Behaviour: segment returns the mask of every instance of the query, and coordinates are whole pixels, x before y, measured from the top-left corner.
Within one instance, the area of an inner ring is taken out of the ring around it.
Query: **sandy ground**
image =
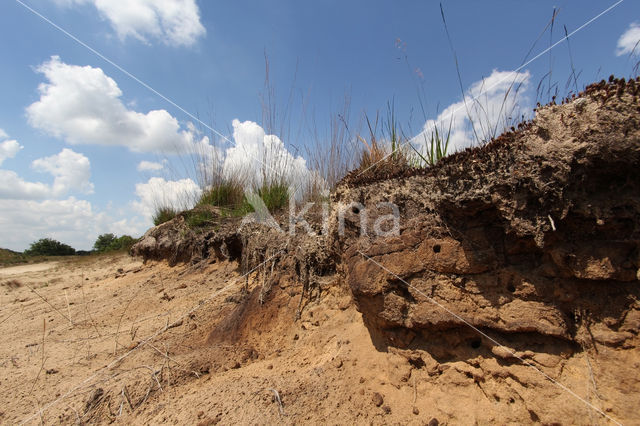
[[[0,277],[13,276],[11,275],[27,274],[33,272],[39,272],[46,271],[55,267],[59,262],[47,262],[45,263],[40,263],[9,267],[4,268],[0,268]]]
[[[249,280],[250,298],[242,297],[245,280],[240,277],[235,263],[216,263],[194,267],[186,265],[170,268],[164,263],[143,263],[124,254],[62,262],[43,270],[25,270],[0,281],[0,422],[6,424],[61,424],[84,423],[155,424],[431,424],[520,424],[524,423],[613,424],[528,367],[481,356],[441,363],[390,348],[377,348],[344,287],[335,276],[321,283],[321,296],[304,304],[299,320],[296,315],[300,299],[299,284],[282,280],[260,305],[257,300],[261,284],[256,276]],[[538,367],[571,388],[576,394],[631,425],[640,402],[628,389],[639,389],[636,378],[640,359],[602,349],[592,359],[587,355],[560,362],[554,357],[540,358]]]

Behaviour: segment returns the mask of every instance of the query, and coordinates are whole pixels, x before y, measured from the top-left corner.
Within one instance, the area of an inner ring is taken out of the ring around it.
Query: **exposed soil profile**
[[[309,220],[313,235],[301,228],[294,236],[260,224],[240,226],[240,221],[221,217],[211,228],[191,229],[182,215],[149,231],[132,250],[137,259],[122,255],[60,263],[49,270],[23,271],[10,277],[0,274],[2,304],[0,328],[5,337],[0,365],[0,422],[15,423],[238,424],[275,423],[382,424],[634,424],[639,422],[640,392],[640,110],[638,81],[615,80],[589,86],[580,97],[538,109],[535,119],[483,146],[456,154],[427,170],[398,170],[383,164],[378,170],[349,174],[332,194],[328,233],[319,221]],[[389,212],[384,202],[399,206],[399,233],[384,237],[371,232]],[[277,218],[285,230],[290,226],[284,218]]]

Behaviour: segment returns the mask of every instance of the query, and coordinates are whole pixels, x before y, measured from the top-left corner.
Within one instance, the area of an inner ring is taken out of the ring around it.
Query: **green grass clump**
[[[273,183],[264,185],[258,190],[258,194],[265,204],[268,210],[272,213],[287,206],[289,201],[289,186],[283,182],[275,182]]]
[[[204,191],[202,195],[198,201],[197,205],[209,205],[227,208],[233,208],[242,204],[244,197],[244,191],[242,185],[232,180],[224,180]]]
[[[191,228],[200,228],[213,225],[215,224],[216,215],[212,211],[204,209],[197,209],[184,213],[185,223]]]
[[[222,181],[215,186],[205,191],[198,201],[197,206],[212,206],[219,207],[221,216],[239,217],[243,216],[254,211],[253,207],[246,198],[243,187],[239,183],[232,181]],[[274,212],[288,205],[289,197],[289,188],[287,184],[283,182],[276,182],[268,184],[264,184],[256,191],[257,195],[261,198],[270,212]]]
[[[174,208],[170,207],[158,207],[156,211],[153,216],[153,220],[155,227],[170,220],[174,218],[178,213]]]
[[[438,130],[438,125],[434,127],[429,138],[424,134],[425,142],[425,149],[424,151],[416,149],[413,145],[409,144],[417,156],[412,162],[415,167],[422,167],[433,166],[448,154],[451,131],[451,122],[445,137],[444,133]]]
[[[241,205],[236,206],[232,209],[222,210],[222,215],[232,217],[241,217],[253,212],[255,212],[253,208],[246,198],[243,198]]]
[[[240,182],[225,179],[218,182],[203,192],[196,206],[210,206],[219,207],[222,216],[240,217],[254,210],[247,201],[244,195],[244,189]]]

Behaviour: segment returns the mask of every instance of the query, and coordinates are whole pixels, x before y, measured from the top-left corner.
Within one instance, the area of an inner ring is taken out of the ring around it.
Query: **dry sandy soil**
[[[369,419],[386,416],[385,411],[372,403],[373,388],[382,393],[388,384],[383,372],[375,369],[386,363],[385,355],[376,352],[348,296],[331,294],[325,297],[322,306],[307,305],[301,319],[295,320],[299,299],[286,293],[290,306],[273,305],[257,318],[265,337],[237,342],[231,334],[219,339],[211,335],[223,312],[231,312],[239,305],[245,280],[239,278],[236,263],[216,263],[195,269],[185,266],[169,267],[162,262],[145,264],[126,255],[118,255],[0,270],[1,295],[0,330],[5,337],[0,347],[0,420],[4,423],[72,423],[77,422],[168,423],[187,424],[291,422],[332,417],[337,421],[335,409],[345,404],[353,408],[353,400],[361,401],[353,416]],[[396,409],[412,410],[413,390],[408,389]],[[368,353],[366,358],[345,356],[361,345]],[[342,377],[347,368],[354,386]],[[348,395],[342,388],[348,383]]]
[[[57,265],[57,262],[45,262],[41,263],[31,264],[2,268],[4,269],[0,269],[0,277],[4,278],[10,276],[23,274],[27,274],[31,272],[38,272],[45,271],[51,269]]]
[[[0,331],[4,337],[0,346],[0,422],[7,424],[36,423],[209,424],[319,423],[340,424],[443,424],[536,423],[607,424],[611,422],[531,368],[514,362],[505,364],[479,356],[466,362],[439,363],[432,359],[412,358],[411,352],[376,348],[344,285],[326,277],[319,296],[304,303],[299,320],[296,316],[300,300],[300,283],[282,281],[261,304],[255,302],[260,279],[250,278],[247,293],[236,263],[220,262],[170,267],[163,262],[145,264],[125,254],[63,261],[45,268],[0,271]],[[604,346],[599,353],[588,353],[559,363],[555,357],[534,360],[536,365],[584,399],[619,418],[634,419],[639,396],[616,394],[616,381],[625,380],[624,368],[632,372],[640,367],[639,358],[613,360]],[[607,357],[607,365],[599,364],[599,357]]]

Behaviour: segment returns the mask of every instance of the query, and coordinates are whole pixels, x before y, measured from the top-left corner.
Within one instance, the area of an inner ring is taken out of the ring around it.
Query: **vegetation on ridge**
[[[32,243],[29,249],[25,250],[24,254],[31,256],[68,256],[76,254],[76,250],[70,246],[50,238],[44,238]]]

